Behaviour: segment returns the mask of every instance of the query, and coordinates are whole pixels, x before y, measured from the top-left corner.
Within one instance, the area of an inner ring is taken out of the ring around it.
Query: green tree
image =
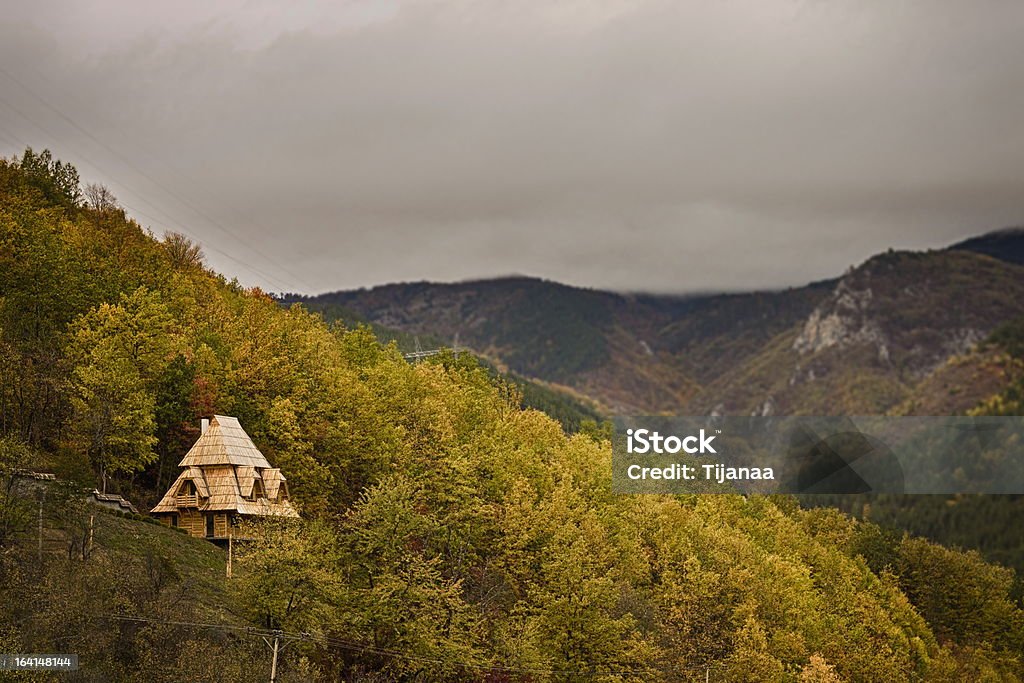
[[[172,334],[172,319],[156,294],[143,287],[128,295],[123,295],[119,305],[103,304],[75,322],[70,330],[69,353],[75,364],[71,379],[74,414],[71,431],[75,444],[89,454],[99,470],[105,489],[107,473],[132,473],[157,459],[154,452],[156,423],[155,384],[163,373],[176,342]]]
[[[30,503],[17,489],[18,484],[17,471],[27,467],[31,461],[32,454],[28,447],[12,438],[0,438],[0,548],[5,548],[16,535],[28,528],[32,518],[32,511]]]
[[[463,599],[460,581],[445,578],[441,571],[441,561],[431,550],[431,537],[441,532],[432,516],[424,513],[423,493],[410,483],[390,477],[368,490],[354,507],[344,523],[345,571],[345,594],[340,615],[345,633],[378,649],[396,650],[423,659],[416,661],[364,656],[362,662],[387,671],[396,679],[411,676],[418,672],[430,680],[463,680],[465,671],[446,662],[484,663],[479,651],[479,626],[469,605]],[[438,662],[425,667],[422,660]]]
[[[977,552],[958,552],[921,539],[905,539],[899,548],[898,573],[900,585],[940,638],[955,640],[963,644],[1001,643],[1016,649],[1024,648],[1024,613],[1008,598],[1014,580],[1012,570],[985,563]]]
[[[197,368],[180,352],[171,359],[156,382],[154,419],[159,461],[154,484],[157,490],[163,490],[177,471],[175,467],[183,454],[199,435],[193,403],[193,396]]]
[[[244,523],[238,532],[245,540],[236,544],[237,580],[234,587],[251,618],[268,628],[307,632],[322,636],[333,619],[334,606],[338,604],[340,588],[338,539],[333,530],[323,522],[270,518]]]
[[[76,206],[81,200],[80,178],[77,169],[70,163],[54,159],[48,148],[37,154],[29,146],[24,152],[19,165],[30,181],[37,185],[47,197],[58,202],[72,206]]]

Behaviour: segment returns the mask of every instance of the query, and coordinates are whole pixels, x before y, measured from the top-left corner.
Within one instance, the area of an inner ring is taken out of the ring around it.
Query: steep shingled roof
[[[242,428],[237,418],[217,415],[212,418],[209,427],[184,457],[179,466],[184,467],[193,466],[230,465],[260,468],[271,468],[270,464]]]
[[[277,515],[298,518],[298,513],[288,500],[286,480],[279,469],[273,468],[244,431],[236,418],[217,415],[212,418],[210,425],[180,463],[183,470],[151,513],[175,513],[181,501],[177,493],[185,481],[193,481],[198,496],[186,499],[183,505],[204,512],[235,512],[245,515]]]

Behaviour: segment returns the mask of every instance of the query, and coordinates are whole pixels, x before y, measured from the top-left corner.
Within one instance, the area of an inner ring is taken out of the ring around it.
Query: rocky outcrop
[[[848,279],[843,278],[837,285],[831,297],[813,311],[805,323],[802,331],[793,342],[793,349],[802,355],[833,347],[846,347],[851,345],[872,344],[877,347],[880,360],[888,360],[888,341],[880,325],[872,316],[871,306],[874,295],[871,287],[856,289]]]

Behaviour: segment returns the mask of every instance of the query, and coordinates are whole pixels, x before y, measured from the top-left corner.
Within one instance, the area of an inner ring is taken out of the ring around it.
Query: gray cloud
[[[154,230],[185,229],[203,241],[212,264],[250,284],[316,291],[422,278],[447,280],[520,272],[588,286],[666,291],[783,286],[829,276],[885,247],[929,247],[1024,219],[1024,4],[1007,2],[729,0],[723,3],[640,0],[503,2],[307,3],[299,13],[283,2],[143,4],[96,0],[89,3],[25,3],[0,24],[0,65],[33,93],[0,74],[0,144],[47,146],[111,188]]]

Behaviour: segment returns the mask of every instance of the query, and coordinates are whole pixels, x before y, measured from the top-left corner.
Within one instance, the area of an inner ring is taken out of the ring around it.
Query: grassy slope
[[[139,558],[153,557],[164,558],[170,561],[173,574],[177,577],[185,596],[192,601],[215,622],[230,622],[235,620],[227,586],[225,550],[203,539],[195,538],[176,530],[151,522],[102,512],[96,515],[95,541],[98,552],[106,553],[116,558],[121,556]]]

